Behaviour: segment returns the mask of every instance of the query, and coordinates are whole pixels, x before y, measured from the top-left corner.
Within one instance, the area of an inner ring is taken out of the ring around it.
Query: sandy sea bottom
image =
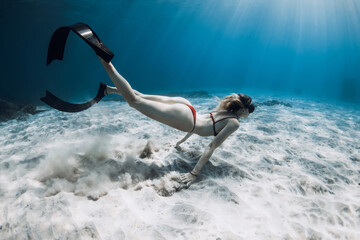
[[[213,137],[204,138],[193,136],[183,144],[181,152],[173,148],[175,144],[185,134],[146,118],[120,101],[104,101],[86,111],[75,114],[67,114],[52,110],[33,115],[24,120],[16,120],[0,123],[0,239],[355,239],[360,239],[360,112],[359,108],[324,102],[290,98],[275,98],[292,106],[261,104],[274,98],[258,95],[255,99],[260,105],[248,119],[241,120],[239,130],[228,139],[215,152],[196,182],[189,189],[182,189],[178,179],[179,173],[190,171]],[[206,113],[216,104],[210,98],[190,98],[191,102],[200,113]],[[139,154],[148,143],[154,153],[149,157],[140,159]]]

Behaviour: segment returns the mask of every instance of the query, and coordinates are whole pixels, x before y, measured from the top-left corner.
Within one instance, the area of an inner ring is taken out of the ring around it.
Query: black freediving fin
[[[105,96],[104,91],[107,86],[103,83],[100,83],[100,85],[96,97],[90,101],[82,104],[75,104],[64,101],[61,99],[57,97],[50,92],[46,90],[46,96],[41,98],[40,100],[44,102],[50,106],[60,111],[67,112],[73,112],[71,113],[83,111],[89,108],[96,103],[97,103]]]
[[[49,65],[54,59],[62,60],[63,58],[65,46],[70,30],[71,30],[82,38],[96,53],[99,56],[107,62],[110,62],[114,55],[112,51],[105,46],[97,35],[87,24],[83,23],[77,23],[72,25],[58,28],[53,34],[51,38],[48,50],[47,65]]]

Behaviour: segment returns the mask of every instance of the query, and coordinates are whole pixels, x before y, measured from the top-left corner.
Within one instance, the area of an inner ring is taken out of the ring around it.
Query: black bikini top
[[[215,121],[213,116],[211,112],[210,114],[213,124],[214,137],[215,135],[216,137],[218,133],[216,133],[215,126],[215,124],[226,119],[232,118],[236,118],[237,119],[236,117],[226,117],[217,121]]]

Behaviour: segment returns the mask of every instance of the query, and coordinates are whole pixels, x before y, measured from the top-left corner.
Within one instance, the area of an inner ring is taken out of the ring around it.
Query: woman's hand
[[[191,187],[189,186],[195,181],[197,177],[196,175],[191,173],[190,171],[189,173],[185,173],[180,175],[180,179],[183,184],[187,187]]]
[[[184,138],[177,142],[175,147],[178,151],[182,151],[181,150],[180,144],[181,144],[189,138],[193,133],[191,132],[187,134]]]
[[[179,151],[181,151],[182,150],[180,146],[181,142],[177,142],[174,148]]]

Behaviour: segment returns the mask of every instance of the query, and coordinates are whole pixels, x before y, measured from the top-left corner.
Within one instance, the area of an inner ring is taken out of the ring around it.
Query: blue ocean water
[[[46,68],[47,49],[51,35],[58,27],[80,22],[88,23],[98,34],[103,41],[116,55],[112,62],[137,90],[150,93],[159,92],[203,90],[214,91],[246,92],[253,88],[257,91],[280,92],[287,95],[297,95],[360,103],[360,2],[355,0],[338,1],[334,0],[297,0],[293,1],[283,0],[211,0],[205,1],[195,0],[161,0],[153,1],[141,0],[97,1],[93,0],[53,1],[14,0],[1,2],[0,15],[1,33],[0,98],[17,102],[39,104],[39,99],[47,89],[68,100],[86,99],[95,95],[99,81],[110,82],[93,51],[73,34],[69,38],[63,62],[56,61]]]
[[[0,16],[1,32],[0,99],[37,105],[38,114],[20,115],[0,122],[0,239],[256,239],[360,239],[360,70],[360,3],[356,0],[206,0],[113,0],[105,1],[87,0],[21,1],[1,1]],[[193,168],[214,137],[191,136],[179,149],[173,147],[185,134],[148,118],[121,101],[112,101],[109,96],[88,110],[73,114],[41,106],[39,100],[47,89],[64,99],[73,102],[88,100],[95,95],[100,81],[112,84],[94,52],[72,33],[66,47],[64,61],[56,61],[46,67],[46,58],[49,41],[54,29],[83,21],[90,25],[115,55],[112,62],[120,73],[126,77],[134,88],[145,93],[179,93],[189,99],[199,114],[208,114],[218,103],[215,97],[224,97],[230,92],[243,92],[253,97],[257,109],[248,118],[239,120],[240,126],[213,154],[192,186],[185,190],[178,177]],[[150,149],[148,156],[141,157],[144,150]]]

